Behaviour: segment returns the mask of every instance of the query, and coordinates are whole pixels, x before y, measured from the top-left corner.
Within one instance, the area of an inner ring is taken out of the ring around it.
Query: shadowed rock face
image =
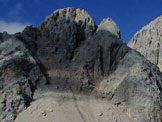
[[[159,16],[154,20],[144,27],[138,32],[135,35],[129,43],[128,45],[132,48],[137,50],[138,51],[154,64],[158,66],[162,72],[162,52],[161,54],[162,48],[162,16]]]
[[[14,37],[7,40],[0,44],[1,56],[0,64],[4,71],[1,72],[1,97],[6,96],[2,94],[8,94],[9,98],[7,96],[6,102],[2,102],[4,106],[4,110],[0,105],[1,112],[0,115],[2,122],[12,122],[16,117],[20,113],[15,122],[29,121],[38,122],[54,121],[65,122],[99,122],[112,122],[116,121],[123,122],[140,122],[144,121],[151,122],[161,122],[162,118],[162,75],[158,68],[147,60],[139,53],[133,50],[126,45],[121,38],[120,31],[116,23],[111,19],[104,19],[98,27],[96,26],[94,21],[86,11],[73,8],[65,8],[56,11],[43,22],[39,28],[28,27],[21,33],[14,35]],[[14,82],[18,82],[17,86],[12,85],[12,88],[8,89],[3,86],[13,84]],[[16,93],[11,90],[18,87],[18,91]],[[48,107],[53,110],[44,111]],[[43,117],[38,115],[41,110]],[[9,67],[5,66],[8,62],[11,66]],[[49,85],[44,85],[49,79]],[[13,111],[7,111],[10,107]],[[32,102],[34,98],[36,102]],[[27,110],[23,111],[27,106]],[[16,96],[13,100],[13,95]],[[9,62],[5,60],[12,60]],[[41,95],[40,99],[37,98]],[[45,95],[50,93],[50,95]]]
[[[0,45],[0,120],[3,122],[10,122],[14,120],[16,118],[17,114],[24,110],[25,110],[25,108],[29,106],[31,101],[32,101],[34,92],[39,85],[42,84],[42,88],[46,83],[46,78],[41,70],[41,69],[37,61],[35,56],[32,55],[32,54],[25,44],[19,40],[13,37],[11,38],[6,40],[2,43]]]
[[[64,9],[56,10],[53,14],[46,18],[46,20],[41,24],[40,28],[33,28],[29,27],[25,29],[22,35],[22,38],[26,37],[28,41],[29,40],[32,44],[31,45],[31,46],[35,45],[33,43],[36,43],[37,47],[38,47],[37,54],[41,61],[45,64],[48,69],[54,68],[61,67],[64,69],[68,66],[70,62],[76,53],[79,47],[86,39],[91,37],[95,32],[97,27],[96,26],[94,21],[91,17],[86,11],[78,9],[71,8],[68,8]],[[34,40],[32,39],[33,35],[35,36]],[[30,34],[30,39],[28,39],[28,38]]]

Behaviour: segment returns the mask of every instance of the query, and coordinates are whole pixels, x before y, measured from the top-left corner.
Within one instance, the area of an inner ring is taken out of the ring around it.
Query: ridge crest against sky
[[[109,17],[116,21],[116,22],[119,26],[122,34],[123,39],[127,42],[132,38],[134,34],[144,26],[157,17],[161,15],[162,15],[162,0],[155,0],[157,1],[149,0],[92,0],[58,0],[20,0],[0,0],[0,12],[1,10],[0,19],[0,32],[5,31],[9,31],[7,32],[12,33],[22,31],[25,26],[31,23],[35,26],[39,26],[42,21],[55,10],[61,8],[71,7],[80,8],[86,10],[93,17],[97,24],[101,22],[103,18],[105,18]]]

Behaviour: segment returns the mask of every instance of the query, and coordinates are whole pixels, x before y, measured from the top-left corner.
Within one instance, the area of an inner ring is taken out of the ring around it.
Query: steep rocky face
[[[110,34],[115,36],[120,39],[121,39],[121,35],[120,30],[118,26],[111,18],[106,18],[108,19],[103,19],[103,20],[99,26],[98,31],[100,30],[104,30],[108,32],[110,32]]]
[[[81,88],[83,91],[83,88],[86,89],[92,90],[94,86],[97,81],[97,79],[101,79],[105,77],[110,75],[113,71],[115,71],[117,67],[120,60],[121,59],[125,56],[129,49],[123,41],[113,34],[119,31],[115,31],[116,25],[114,27],[114,24],[110,22],[108,18],[107,20],[103,20],[106,22],[102,22],[99,26],[95,34],[90,39],[86,40],[86,43],[82,46],[81,46],[79,51],[73,59],[72,62],[72,68],[73,78],[76,78],[75,81],[76,82],[76,79],[79,80],[81,84]],[[115,32],[111,34],[110,30],[109,26],[113,29],[111,30]],[[77,81],[77,85],[78,87],[78,83]]]
[[[81,84],[80,91],[85,90],[87,95],[87,88],[89,93],[88,93],[90,97],[94,96],[102,100],[106,100],[114,105],[117,105],[117,110],[123,110],[127,117],[132,119],[128,121],[135,121],[139,122],[144,121],[161,121],[161,117],[162,113],[161,109],[162,105],[162,96],[161,92],[162,78],[161,79],[162,74],[159,72],[157,67],[153,65],[138,53],[127,47],[123,42],[123,41],[116,37],[104,28],[107,28],[101,24],[98,28],[100,28],[91,39],[87,40],[87,44],[84,45],[80,50],[74,60],[74,65],[77,67],[72,76],[75,78],[74,82],[79,85],[77,81]],[[116,115],[117,121],[119,121],[118,115]],[[108,121],[106,118],[102,121]],[[97,121],[97,116],[94,121]],[[106,111],[104,114],[108,114]]]
[[[66,29],[74,29],[73,31],[75,31],[76,30],[72,27],[74,26],[78,26],[77,30],[78,29],[83,33],[79,33],[84,35],[82,36],[88,37],[92,34],[93,34],[96,27],[95,23],[91,16],[89,15],[87,11],[79,9],[71,8],[67,8],[65,9],[61,9],[57,10],[51,15],[47,17],[45,21],[41,24],[41,30],[51,31],[50,32],[49,36],[56,36],[54,35],[55,33],[57,37],[58,36],[56,32],[55,32],[57,28],[58,33],[60,29],[60,32],[64,26],[68,28]]]
[[[41,70],[39,65],[36,59],[36,57],[33,57],[32,54],[24,43],[17,39],[13,37],[11,38],[6,40],[2,43],[0,45],[0,118],[1,122],[11,122],[15,119],[17,115],[28,107],[33,99],[34,92],[39,85],[45,86],[46,82],[47,82],[45,76]]]
[[[78,49],[80,44],[84,43],[85,40],[93,35],[96,30],[96,26],[94,21],[91,17],[86,11],[78,9],[72,8],[67,8],[65,9],[56,10],[53,14],[46,18],[46,20],[41,24],[40,28],[35,28],[29,27],[24,30],[23,34],[21,34],[22,38],[26,37],[27,38],[23,40],[28,40],[28,42],[31,42],[31,48],[35,43],[37,46],[37,54],[42,63],[49,69],[59,68],[61,67],[64,69],[68,66],[70,62],[76,53]]]
[[[129,43],[128,45],[132,48],[137,50],[138,51],[143,55],[149,60],[160,68],[161,72],[162,70],[162,52],[161,54],[162,48],[162,16],[161,16],[157,18],[144,27],[138,32],[135,35]]]
[[[22,56],[17,62],[17,57],[12,58],[12,61],[14,61],[21,65],[16,69],[13,64],[13,69],[17,73],[9,75],[14,79],[16,74],[16,82],[21,75],[28,80],[23,80],[24,84],[30,84],[28,85],[19,84],[21,92],[30,98],[29,102],[22,94],[13,94],[16,96],[22,96],[24,101],[32,104],[22,104],[28,106],[27,110],[14,108],[14,113],[22,111],[14,122],[30,121],[35,122],[51,122],[55,121],[64,122],[108,122],[115,122],[162,122],[162,74],[157,67],[146,59],[139,53],[128,47],[121,38],[119,27],[117,25],[112,19],[104,19],[98,27],[95,24],[94,20],[83,10],[71,8],[65,8],[56,11],[43,22],[40,27],[36,28],[32,27],[28,27],[21,33],[15,35],[16,40],[12,41],[11,45],[17,45],[18,41],[23,46],[8,48],[7,45],[8,40],[4,41],[0,46],[5,47],[5,52],[9,51],[11,56],[15,51],[6,50],[8,49],[19,51],[28,55],[24,57]],[[49,82],[49,89],[45,89],[46,91],[41,92],[40,99],[35,97],[38,91],[39,94],[41,87],[47,81],[46,73],[48,74]],[[2,122],[9,118],[8,113],[6,109],[2,110],[3,115]],[[19,63],[20,59],[28,62]],[[26,92],[26,88],[30,89],[31,92]],[[12,67],[10,66],[8,71],[12,71]],[[5,80],[5,71],[2,77]],[[35,101],[31,103],[34,95]],[[35,81],[35,76],[40,77]],[[5,81],[1,84],[5,87]],[[39,65],[44,66],[43,70]],[[35,66],[38,70],[33,70]],[[2,60],[5,59],[2,55]],[[15,119],[10,119],[11,122]],[[15,80],[8,80],[11,82]],[[39,81],[41,85],[37,84]],[[5,94],[9,92],[4,91]],[[13,96],[10,92],[9,95]]]

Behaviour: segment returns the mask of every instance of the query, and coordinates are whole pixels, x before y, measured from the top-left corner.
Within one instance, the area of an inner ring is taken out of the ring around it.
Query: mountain
[[[143,27],[140,31],[139,30],[131,40],[128,45],[132,48],[137,50],[138,51],[154,64],[158,66],[162,72],[162,16],[160,16],[158,17],[147,25]]]
[[[92,17],[84,10],[72,8],[58,9],[52,14],[37,28],[30,26],[26,27],[22,33],[18,33],[14,35],[3,35],[6,33],[1,33],[0,40],[0,69],[1,73],[0,82],[0,120],[3,122],[48,122],[100,122],[145,122],[162,122],[162,74],[157,66],[153,64],[138,52],[128,47],[122,39],[121,37],[120,30],[116,23],[110,18],[104,19],[98,27]]]

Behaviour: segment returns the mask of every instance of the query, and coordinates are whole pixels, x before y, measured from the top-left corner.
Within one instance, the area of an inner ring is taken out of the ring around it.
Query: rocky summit
[[[154,64],[158,66],[162,72],[162,69],[162,38],[162,16],[160,16],[158,17],[147,25],[143,27],[140,31],[135,34],[135,35],[129,43],[128,45],[132,48],[137,50],[138,51]]]
[[[92,17],[84,10],[72,8],[58,9],[52,14],[38,27],[27,26],[23,32],[12,35],[8,35],[7,33],[0,33],[0,118],[1,122],[162,122],[162,74],[157,66],[148,61],[143,55],[127,46],[127,45],[122,39],[119,27],[112,19],[108,18],[103,20],[98,27]]]

